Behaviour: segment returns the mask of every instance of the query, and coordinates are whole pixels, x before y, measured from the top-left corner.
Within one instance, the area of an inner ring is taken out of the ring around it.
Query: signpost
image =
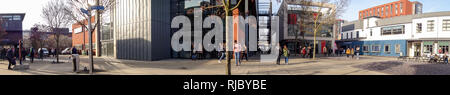
[[[105,6],[92,6],[87,10],[82,8],[80,9],[81,11],[82,12],[88,16],[88,23],[89,39],[89,50],[88,54],[89,52],[90,64],[90,69],[89,73],[92,74],[93,74],[94,67],[93,58],[93,51],[92,36],[92,29],[91,16],[91,14],[92,16],[91,11],[94,10],[98,11],[106,9],[103,7]],[[98,19],[100,18],[95,18]]]

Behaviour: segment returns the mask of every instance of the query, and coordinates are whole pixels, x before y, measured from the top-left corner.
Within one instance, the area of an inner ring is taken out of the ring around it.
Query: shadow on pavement
[[[417,75],[450,75],[450,65],[444,64],[422,64],[418,65],[412,65],[411,67],[415,69],[415,70],[414,74]]]
[[[389,69],[395,67],[399,66],[403,64],[404,64],[404,62],[392,61],[386,61],[384,62],[376,62],[364,64],[355,66],[354,67],[368,70],[375,71],[381,71]]]

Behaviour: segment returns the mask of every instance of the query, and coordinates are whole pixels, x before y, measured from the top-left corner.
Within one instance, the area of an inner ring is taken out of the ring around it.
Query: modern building
[[[337,28],[336,24],[322,24],[321,28],[316,35],[317,40],[314,42],[314,36],[313,27],[314,23],[311,14],[306,14],[314,12],[322,14],[327,14],[336,7],[334,4],[315,2],[304,2],[301,0],[283,0],[277,15],[280,19],[279,30],[280,28],[279,34],[281,43],[286,45],[293,53],[300,53],[299,50],[301,49],[296,49],[296,44],[303,47],[308,46],[313,47],[313,44],[316,43],[316,47],[321,49],[316,49],[316,53],[323,53],[322,49],[325,47],[329,48],[333,47],[333,44],[336,39]],[[310,19],[300,19],[302,18],[312,18]],[[320,21],[317,23],[325,23]]]
[[[381,5],[366,9],[360,11],[359,14],[359,19],[363,19],[367,17],[377,16],[381,18],[381,19],[394,17],[399,16],[409,15],[420,14],[422,13],[422,7],[423,7],[422,3],[416,1],[412,2],[408,0],[400,0],[398,1],[397,1]]]
[[[7,34],[4,37],[0,38],[0,47],[5,47],[5,48],[17,46],[19,41],[23,39],[23,33],[22,24],[25,17],[25,13],[0,13],[0,17],[1,21],[0,26],[1,24],[2,29],[4,29]]]
[[[101,31],[102,38],[102,54],[106,52],[113,57],[118,59],[137,60],[144,60],[149,61],[173,58],[190,58],[193,53],[190,51],[174,52],[171,47],[171,36],[179,30],[171,28],[171,21],[176,16],[183,15],[188,17],[193,21],[193,9],[212,6],[220,4],[217,0],[115,0],[116,4],[111,11],[111,22],[109,26],[110,30],[109,32]],[[240,6],[237,11],[233,10],[233,16],[240,15],[246,15],[245,12],[249,15],[256,14],[256,10],[247,12],[244,6]],[[212,15],[217,12],[218,9],[208,9],[203,11],[203,16],[207,16]],[[213,58],[216,53],[212,52],[205,52],[203,56]],[[241,35],[234,39],[248,39],[248,33],[242,33],[247,35]],[[256,0],[248,0],[251,4],[250,9],[254,9]],[[103,41],[110,41],[112,42],[106,45]],[[233,0],[231,4],[237,4],[236,0]],[[109,35],[107,39],[104,39],[103,35]],[[204,28],[204,35],[209,30]],[[242,32],[249,32],[247,31],[239,31]],[[192,28],[194,22],[192,22]]]
[[[427,13],[394,17],[385,19],[375,16],[371,17],[367,17],[362,20],[353,21],[344,24],[343,29],[344,32],[342,34],[344,39],[340,41],[342,48],[350,48],[361,47],[362,55],[385,56],[407,56],[411,57],[420,56],[424,56],[432,54],[443,54],[448,53],[449,49],[450,41],[450,12],[434,12],[432,13]]]

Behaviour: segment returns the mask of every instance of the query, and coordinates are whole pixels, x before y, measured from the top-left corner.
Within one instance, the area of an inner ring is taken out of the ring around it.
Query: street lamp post
[[[104,10],[104,7],[102,6],[94,6],[90,7],[88,10],[81,8],[80,10],[88,16],[88,28],[87,26],[89,33],[89,49],[88,54],[89,52],[90,65],[90,69],[89,74],[93,74],[94,67],[93,56],[93,50],[92,35],[92,30],[91,15],[92,17],[91,11],[94,10]],[[95,18],[98,19],[100,18]]]

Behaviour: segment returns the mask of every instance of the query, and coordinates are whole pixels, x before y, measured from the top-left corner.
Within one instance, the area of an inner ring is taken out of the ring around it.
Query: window
[[[433,53],[433,45],[424,45],[425,51],[424,49],[424,53]]]
[[[380,52],[380,45],[372,45],[372,52]]]
[[[422,31],[422,23],[417,23],[416,29],[417,27],[416,31],[417,29],[417,33],[421,33]]]
[[[396,3],[394,6],[394,10],[395,14],[398,14],[398,5]]]
[[[449,50],[449,46],[447,45],[441,45],[443,46],[439,46],[439,50],[440,48],[439,53],[440,54],[444,54],[448,52]]]
[[[385,45],[384,48],[384,52],[388,54],[389,54],[391,50],[390,49],[390,45]]]
[[[397,5],[394,5],[394,9],[393,7],[394,10],[394,13],[397,14]]]
[[[21,20],[21,16],[19,15],[15,15],[13,18],[13,20]]]
[[[2,19],[5,20],[13,20],[13,16],[8,16],[10,15],[6,16],[2,16]]]
[[[400,13],[403,13],[403,3],[400,3]]]
[[[347,32],[346,34],[346,38],[349,39],[349,36]]]
[[[401,26],[397,26],[383,27],[381,30],[381,34],[384,35],[391,35],[400,34],[404,34],[405,32],[405,28],[404,30],[405,26],[403,25],[399,25]]]
[[[443,26],[443,31],[450,31],[450,19],[446,19],[442,21],[444,22],[443,23],[442,28]]]
[[[373,34],[372,28],[370,31],[370,36],[374,35]]]
[[[359,31],[357,31],[356,34],[356,38],[359,38]]]
[[[366,45],[362,47],[363,52],[369,52],[369,46]]]
[[[392,16],[393,12],[393,5],[391,3],[390,8],[390,13]]]
[[[427,28],[428,32],[433,32],[434,30],[434,20],[428,20],[427,23]]]
[[[399,54],[400,52],[401,54],[401,45],[400,44],[396,44],[395,47],[395,53]]]
[[[353,32],[351,32],[350,37],[350,39],[353,39]]]
[[[389,15],[389,13],[388,6],[386,6],[385,10],[386,14],[384,15]]]
[[[384,16],[384,7],[382,7],[381,10],[381,16]]]

